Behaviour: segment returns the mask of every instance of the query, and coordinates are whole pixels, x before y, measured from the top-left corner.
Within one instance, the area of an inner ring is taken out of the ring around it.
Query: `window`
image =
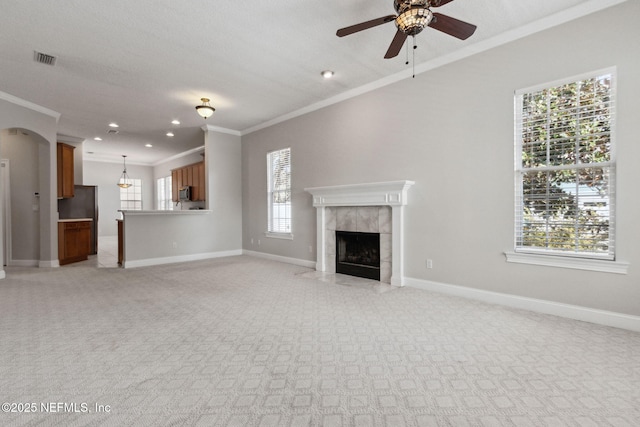
[[[127,188],[120,188],[120,200],[121,210],[142,210],[141,180],[142,179],[129,179],[132,185]]]
[[[268,173],[268,226],[267,235],[274,237],[280,237],[291,238],[291,161],[290,148],[287,148],[267,153]]]
[[[515,174],[516,178],[515,251],[609,260],[615,259],[614,237],[615,223],[615,159],[613,127],[615,115],[615,69],[610,69],[566,81],[516,92],[516,145]]]
[[[173,210],[172,193],[172,178],[169,174],[169,176],[157,179],[157,210]]]

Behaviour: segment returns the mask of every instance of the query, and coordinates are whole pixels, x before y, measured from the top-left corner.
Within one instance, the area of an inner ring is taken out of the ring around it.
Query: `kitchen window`
[[[142,210],[142,200],[141,183],[141,179],[129,179],[129,181],[132,185],[127,188],[120,188],[120,210]]]
[[[157,187],[156,191],[157,197],[157,210],[173,210],[172,193],[172,178],[170,174],[169,176],[157,179]]]

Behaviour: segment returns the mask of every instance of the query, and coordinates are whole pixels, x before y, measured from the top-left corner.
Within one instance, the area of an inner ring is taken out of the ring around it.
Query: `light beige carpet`
[[[372,288],[320,281],[305,268],[243,256],[223,259],[128,270],[96,268],[87,262],[56,269],[8,269],[8,278],[0,282],[0,401],[18,404],[37,404],[34,413],[0,413],[0,425],[127,426],[413,426],[640,426],[640,334],[601,326],[485,304],[409,288],[380,292]],[[96,412],[96,405],[109,406],[110,412]]]

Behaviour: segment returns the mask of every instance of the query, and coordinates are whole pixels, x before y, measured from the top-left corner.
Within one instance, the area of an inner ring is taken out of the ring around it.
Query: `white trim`
[[[612,75],[617,81],[617,66],[611,66],[605,68],[599,69],[589,72],[582,73],[569,77],[563,78],[548,82],[538,84],[525,88],[519,89],[514,92],[515,96],[520,96],[527,93],[540,91],[544,89],[553,88],[567,84],[578,82],[583,80],[590,79],[607,75]]]
[[[57,134],[56,138],[57,142],[62,142],[70,144],[79,144],[83,143],[86,139],[86,138],[77,137],[66,135],[61,134]]]
[[[283,233],[266,231],[265,233],[264,233],[266,237],[279,239],[288,240],[293,240],[293,234],[291,233]]]
[[[4,270],[0,268],[0,280],[1,280],[6,278],[6,274],[5,270]]]
[[[306,188],[303,190],[313,195],[313,206],[317,208],[322,207],[345,206],[402,206],[408,204],[407,191],[416,182],[407,180],[396,181],[343,185],[322,187]]]
[[[41,268],[59,268],[60,266],[59,261],[60,260],[57,259],[53,260],[42,260],[38,262],[38,267]]]
[[[267,253],[248,250],[243,250],[243,254],[246,255],[270,260],[310,268],[316,268],[316,262],[294,258],[286,257]]]
[[[620,274],[628,274],[629,263],[626,262],[579,257],[561,256],[546,254],[523,253],[517,252],[509,251],[504,253],[507,262],[544,266],[584,270]]]
[[[39,267],[39,263],[40,264],[38,260],[21,260],[11,259],[9,262],[9,266],[24,267]]]
[[[205,148],[204,144],[203,146],[196,147],[192,149],[174,155],[162,160],[160,160],[152,164],[151,166],[155,167],[168,162],[174,160],[193,154],[199,153],[200,152],[204,152]]]
[[[590,0],[573,7],[543,18],[539,20],[476,43],[472,43],[450,54],[439,57],[416,66],[414,74],[410,68],[360,87],[352,89],[327,99],[242,130],[240,135],[246,135],[274,125],[372,91],[411,77],[446,65],[545,30],[622,3],[628,0]]]
[[[0,91],[0,100],[4,100],[11,103],[55,118],[56,123],[60,120],[61,114],[57,112],[47,108],[25,100],[9,94],[5,92]]]
[[[7,265],[11,265],[12,257],[12,226],[11,205],[10,164],[10,159],[0,159],[0,166],[2,169],[2,188],[3,192],[2,199],[3,202],[2,215],[4,222],[3,226],[4,234],[4,258],[7,262]]]
[[[183,255],[167,257],[142,259],[140,260],[123,261],[123,268],[132,268],[143,267],[167,264],[186,262],[217,258],[228,257],[242,255],[242,250],[227,250],[229,251],[224,251]]]
[[[232,129],[226,128],[210,125],[204,125],[200,128],[204,131],[211,131],[228,134],[236,136],[242,136],[242,132]]]
[[[579,306],[501,293],[494,292],[455,285],[441,283],[425,280],[406,277],[405,282],[406,286],[434,292],[482,301],[487,303],[494,304],[572,319],[634,331],[640,332],[640,316],[636,316]]]

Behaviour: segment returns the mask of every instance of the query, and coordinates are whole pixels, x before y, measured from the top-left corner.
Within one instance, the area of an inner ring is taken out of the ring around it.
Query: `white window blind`
[[[287,148],[267,153],[268,173],[268,232],[275,233],[291,233],[291,148]]]
[[[614,69],[610,69],[550,85],[516,92],[516,147],[515,172],[516,176],[515,251],[610,259],[615,259],[615,159],[613,127],[615,115]]]
[[[157,179],[157,206],[158,210],[173,210],[172,193],[172,178],[170,174],[169,176]]]

